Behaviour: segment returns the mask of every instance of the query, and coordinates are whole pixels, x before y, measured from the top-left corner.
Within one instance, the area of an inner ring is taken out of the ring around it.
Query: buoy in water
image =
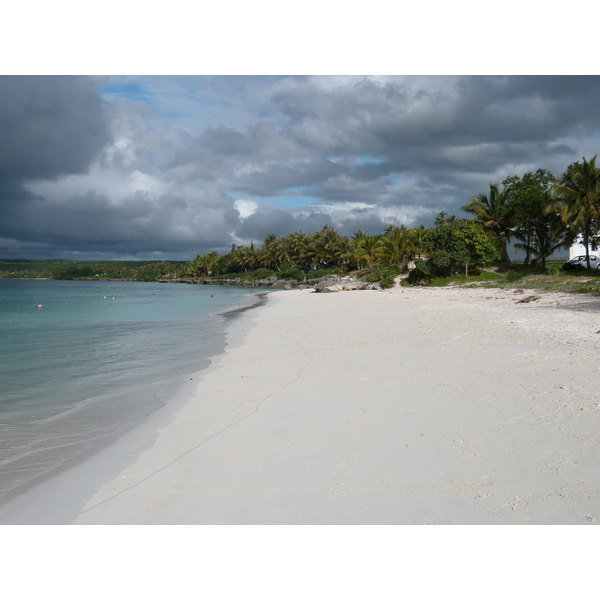
[[[38,308],[42,308],[42,304],[38,304],[37,306]]]

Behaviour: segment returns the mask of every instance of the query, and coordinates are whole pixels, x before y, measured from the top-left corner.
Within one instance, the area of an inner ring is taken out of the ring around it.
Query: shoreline
[[[5,492],[0,499],[0,524],[66,524],[71,522],[79,512],[80,507],[102,482],[114,476],[141,452],[151,446],[159,428],[174,418],[181,408],[194,396],[198,383],[231,343],[236,331],[232,324],[246,312],[264,306],[268,299],[268,292],[254,294],[250,304],[217,311],[211,314],[223,321],[222,339],[215,354],[199,358],[196,370],[166,380],[145,384],[142,388],[152,392],[162,402],[161,406],[150,413],[131,422],[121,424],[106,435],[90,439],[87,446],[57,466]]]
[[[12,523],[145,524],[591,524],[599,520],[600,477],[598,473],[600,409],[594,395],[600,371],[587,368],[600,349],[598,299],[558,293],[541,293],[539,300],[521,305],[512,289],[397,288],[383,291],[312,294],[305,290],[269,293],[269,301],[228,324],[226,349],[201,374],[193,395],[172,407],[168,419],[161,409],[113,444],[33,491],[39,503],[12,512]],[[66,515],[65,496],[77,498]],[[7,513],[0,508],[0,522]]]
[[[582,367],[599,353],[594,303],[565,294],[545,294],[537,301],[521,305],[512,290],[395,289],[391,291],[309,295],[308,291],[275,292],[266,309],[247,315],[243,343],[228,348],[199,384],[196,396],[158,434],[153,445],[89,499],[75,524],[590,524],[596,522],[600,480],[596,467],[600,452],[596,432],[600,423],[600,404],[594,401],[598,372]]]

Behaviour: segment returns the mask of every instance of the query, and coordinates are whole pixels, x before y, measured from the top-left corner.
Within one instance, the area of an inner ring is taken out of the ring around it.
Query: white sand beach
[[[315,294],[305,290],[273,292],[265,306],[249,311],[231,324],[230,346],[200,378],[194,397],[156,431],[152,419],[136,432],[137,446],[124,440],[93,458],[77,466],[77,479],[65,472],[63,481],[71,481],[68,493],[83,497],[74,522],[80,524],[592,524],[600,521],[600,401],[596,392],[600,378],[600,297],[539,292],[539,301],[516,303],[533,292],[518,295],[508,289],[395,288],[391,290]],[[85,473],[102,465],[104,483],[93,491]],[[62,493],[56,478],[46,495],[55,504]],[[11,523],[24,519],[24,513],[12,510]],[[115,458],[129,448],[129,460]]]

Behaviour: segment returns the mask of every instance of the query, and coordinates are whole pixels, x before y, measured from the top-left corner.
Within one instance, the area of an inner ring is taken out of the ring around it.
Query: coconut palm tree
[[[512,263],[508,254],[508,243],[512,234],[513,223],[512,222],[512,212],[506,195],[498,184],[490,184],[490,190],[488,195],[483,194],[473,198],[465,205],[461,209],[475,215],[475,221],[481,223],[489,236],[493,236],[497,238],[501,245],[506,263],[510,267]]]
[[[345,250],[346,240],[332,227],[328,225],[324,225],[321,229],[312,236],[311,243],[311,247],[314,253],[318,258],[317,263],[324,267],[334,266],[339,260],[341,255]]]
[[[234,258],[235,262],[242,268],[247,275],[249,271],[254,271],[258,260],[258,256],[252,246],[243,246],[239,246],[236,250]]]
[[[277,251],[276,255],[276,259],[279,265],[284,262],[292,263],[294,255],[294,240],[290,235],[281,236],[275,244],[276,249]],[[278,265],[278,269],[280,268]]]
[[[563,175],[558,185],[553,186],[551,194],[553,200],[548,207],[548,212],[558,212],[574,237],[579,234],[583,236],[583,242],[586,249],[587,270],[591,270],[589,254],[589,247],[600,222],[600,170],[596,167],[595,162],[597,155],[587,161],[584,156],[582,164],[578,162],[571,165]]]
[[[382,245],[381,236],[371,236],[365,235],[357,240],[358,255],[359,259],[363,259],[367,260],[370,268],[372,268],[375,260],[379,253],[379,249]]]
[[[400,268],[405,267],[408,260],[412,257],[413,251],[413,246],[410,231],[403,225],[398,226],[390,225],[386,228],[384,237],[381,240],[381,245],[379,249],[379,254],[383,259],[387,266],[397,263]]]
[[[570,246],[573,240],[572,236],[569,233],[569,229],[562,219],[561,215],[557,213],[551,213],[546,218],[546,222],[543,228],[540,223],[533,232],[516,233],[515,236],[524,243],[515,243],[515,248],[521,249],[526,251],[528,255],[534,255],[536,260],[540,262],[541,267],[545,269],[546,264],[546,260],[552,253],[561,248]]]
[[[194,260],[189,262],[186,268],[186,275],[194,277],[212,275],[216,270],[219,258],[217,251],[213,251],[203,255],[198,255]]]
[[[363,253],[362,249],[359,245],[359,241],[362,237],[355,235],[359,232],[355,232],[354,236],[349,240],[347,249],[342,258],[345,260],[356,264],[358,270],[362,269],[361,268],[361,258]]]
[[[277,248],[277,238],[275,234],[268,234],[266,237],[261,248],[257,251],[258,257],[258,263],[263,267],[279,270],[280,261],[279,258],[279,252]]]
[[[422,241],[428,230],[423,224],[419,226],[409,230],[411,243],[411,249],[409,258],[414,259],[418,255],[423,254]]]

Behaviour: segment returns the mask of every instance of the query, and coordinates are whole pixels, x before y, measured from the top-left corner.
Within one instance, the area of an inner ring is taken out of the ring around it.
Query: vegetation
[[[481,223],[488,235],[496,238],[503,254],[506,263],[510,268],[511,262],[508,252],[508,244],[515,225],[515,213],[514,206],[509,200],[506,187],[502,190],[498,184],[490,184],[490,188],[488,196],[484,194],[471,199],[467,204],[462,207],[462,210],[475,215],[475,221]]]
[[[548,259],[557,249],[569,247],[575,240],[582,240],[588,256],[600,241],[600,169],[595,166],[596,156],[570,165],[559,179],[544,169],[508,177],[501,183],[490,184],[488,193],[470,199],[461,209],[472,215],[472,219],[459,219],[442,211],[431,228],[389,224],[382,234],[372,235],[359,229],[351,236],[340,235],[333,227],[325,226],[312,235],[297,231],[282,236],[268,235],[260,245],[233,245],[229,253],[208,252],[187,262],[79,261],[0,261],[0,277],[44,277],[58,279],[131,279],[143,281],[162,279],[238,278],[246,281],[272,277],[297,281],[332,275],[350,275],[372,281],[379,281],[382,287],[391,287],[399,274],[407,274],[407,284],[444,285],[452,281],[469,285],[489,284],[490,277],[503,284],[526,281],[532,276],[554,279],[556,283],[577,276],[560,272],[560,265],[547,264]],[[523,265],[513,265],[508,253],[508,245],[512,238],[519,240],[514,246],[527,252]],[[588,257],[588,276],[600,275],[591,271]],[[497,268],[494,272],[487,270],[492,264]]]
[[[389,225],[384,234],[370,235],[358,229],[351,237],[343,236],[330,226],[325,226],[314,234],[307,234],[298,231],[278,237],[273,234],[268,235],[258,250],[252,244],[233,247],[230,253],[223,255],[213,252],[198,256],[182,269],[181,276],[194,278],[249,275],[258,280],[259,270],[267,270],[279,279],[292,279],[301,280],[305,277],[314,278],[335,274],[357,273],[363,276],[372,276],[375,272],[388,279],[383,283],[390,284],[389,277],[395,276],[407,268],[409,264],[422,250],[420,243],[426,230],[423,226],[409,230],[404,226]]]
[[[561,248],[570,246],[575,240],[558,212],[549,212],[548,207],[551,202],[551,191],[558,181],[551,173],[543,169],[539,169],[534,173],[530,172],[521,177],[513,176],[504,180],[503,186],[511,208],[512,234],[521,241],[514,246],[526,251],[525,264],[538,263],[544,268],[546,260],[552,253]]]
[[[582,163],[572,163],[563,175],[558,185],[553,186],[552,195],[553,200],[546,209],[549,214],[558,213],[573,238],[580,234],[583,238],[583,244],[586,248],[587,270],[591,270],[589,255],[590,244],[595,246],[596,238],[600,224],[600,172],[595,165],[596,154],[589,162],[584,158]]]
[[[37,260],[5,259],[0,261],[0,278],[38,278],[72,280],[77,279],[83,279],[106,280],[123,279],[143,281],[154,281],[161,278],[174,276],[186,263],[182,261],[163,261],[159,262],[151,261],[86,261],[64,260]]]
[[[473,215],[472,219],[460,219],[440,212],[433,228],[389,224],[383,234],[375,235],[359,230],[349,237],[343,236],[328,225],[312,235],[297,231],[284,236],[268,235],[257,250],[254,245],[233,247],[230,253],[223,255],[213,252],[196,257],[181,272],[182,277],[217,277],[236,272],[255,277],[260,269],[267,269],[280,279],[299,279],[333,273],[358,276],[370,281],[380,281],[383,287],[393,285],[394,278],[401,273],[408,274],[407,283],[432,285],[454,276],[468,281],[482,277],[483,270],[493,263],[501,269],[496,277],[517,281],[522,276],[513,267],[508,251],[510,240],[517,239],[516,247],[526,251],[524,267],[532,266],[545,273],[547,260],[558,249],[570,247],[578,238],[593,249],[600,226],[600,170],[595,167],[595,158],[570,165],[560,179],[545,169],[506,178],[501,184],[490,184],[488,193],[470,199],[462,208]]]
[[[422,247],[428,257],[426,265],[422,264],[422,268],[426,268],[432,275],[446,276],[464,269],[467,276],[469,265],[476,270],[481,267],[489,264],[498,258],[497,247],[486,234],[484,229],[478,222],[463,220],[456,220],[454,216],[447,217],[442,211],[438,216],[435,222],[435,226],[426,233],[422,241]]]

